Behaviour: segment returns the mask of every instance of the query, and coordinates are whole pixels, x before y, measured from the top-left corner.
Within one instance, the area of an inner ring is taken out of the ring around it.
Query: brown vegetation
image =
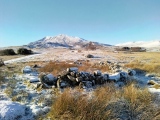
[[[97,64],[92,64],[88,62],[83,62],[82,65],[78,65],[73,63],[74,62],[51,62],[47,64],[44,66],[45,67],[39,69],[40,72],[49,72],[53,74],[54,75],[59,75],[59,73],[68,68],[73,67],[78,67],[79,71],[83,71],[92,72],[95,70],[99,70],[103,72],[109,71],[109,67],[105,65],[106,66],[95,65]]]
[[[141,89],[134,86],[134,84],[131,84],[119,90],[114,87],[114,86],[110,84],[97,88],[92,94],[90,93],[85,93],[84,95],[84,92],[78,89],[73,90],[69,89],[65,89],[65,91],[56,98],[51,108],[51,110],[48,115],[48,117],[52,120],[80,120],[78,119],[85,120],[97,120],[116,119],[122,119],[120,120],[127,119],[152,120],[160,119],[159,109],[153,104],[155,99],[154,100],[155,97],[149,93],[147,89]]]

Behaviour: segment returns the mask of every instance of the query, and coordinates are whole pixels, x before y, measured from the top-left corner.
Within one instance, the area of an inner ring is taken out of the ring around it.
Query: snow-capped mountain
[[[31,48],[40,47],[38,48],[42,48],[57,47],[71,47],[76,45],[80,45],[87,44],[89,41],[86,40],[78,37],[75,37],[61,34],[60,35],[53,37],[48,36],[41,39],[37,41],[29,43],[27,46]]]
[[[88,46],[86,45],[90,43],[90,41],[86,40],[82,38],[65,35],[61,34],[60,35],[52,37],[48,36],[41,39],[37,41],[29,43],[27,46],[27,47],[32,48],[43,48],[58,47],[83,47]],[[110,46],[107,44],[103,44],[96,42],[91,42],[94,43],[94,45],[101,46]]]
[[[115,45],[118,46],[131,47],[142,47],[147,48],[160,47],[160,41],[158,40],[154,40],[156,41],[143,41],[133,42],[129,42]]]

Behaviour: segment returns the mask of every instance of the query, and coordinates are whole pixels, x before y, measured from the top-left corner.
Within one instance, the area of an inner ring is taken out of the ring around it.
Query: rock
[[[128,74],[125,72],[120,72],[120,81],[125,82],[126,82],[128,78]]]
[[[96,76],[95,83],[96,84],[101,85],[102,83],[103,85],[105,81],[103,80],[103,76]]]
[[[54,81],[55,79],[55,77],[51,74],[47,74],[46,76],[49,80],[50,81]]]
[[[60,79],[58,79],[57,82],[57,88],[63,88],[71,86],[67,83],[67,82]]]
[[[155,75],[153,74],[147,74],[144,76],[149,77],[155,77]]]
[[[67,75],[68,79],[74,82],[75,80],[76,82],[76,78],[69,75]]]
[[[109,76],[110,75],[106,74],[101,75],[103,76],[103,80],[106,82],[108,82],[109,78]]]
[[[40,81],[42,84],[44,83],[48,85],[55,85],[57,80],[52,74],[48,74],[42,73],[39,75]]]
[[[85,57],[90,58],[94,58],[94,56],[90,54],[89,54]]]
[[[120,80],[120,73],[114,73],[116,74],[109,75],[109,81],[113,81],[116,82]]]
[[[79,87],[82,88],[91,88],[92,86],[92,82],[90,81],[82,81],[81,83],[80,81]]]
[[[26,66],[22,69],[22,73],[31,73],[32,72],[32,68],[30,66]]]
[[[30,83],[37,82],[39,82],[39,78],[35,76],[28,78],[30,79]]]
[[[133,76],[137,75],[136,74],[136,71],[131,69],[128,69],[128,75]]]
[[[70,73],[70,74],[72,77],[76,77],[76,73],[77,72],[73,71],[71,72]]]
[[[94,71],[94,76],[101,76],[102,72],[101,74],[101,71],[97,70],[98,71]]]
[[[79,82],[83,81],[83,78],[82,77],[78,77],[77,76],[76,81]]]
[[[73,72],[74,71],[78,72],[78,68],[76,67],[70,67],[72,68],[67,68],[68,73],[69,72]]]

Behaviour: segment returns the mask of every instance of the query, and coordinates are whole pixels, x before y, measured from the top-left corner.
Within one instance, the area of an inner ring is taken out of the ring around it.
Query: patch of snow
[[[127,47],[125,46],[132,47],[143,47],[147,48],[156,47],[160,47],[160,41],[158,40],[154,40],[156,41],[144,41],[130,42],[125,43],[114,45],[117,46],[122,46]]]
[[[28,110],[27,107],[18,103],[9,101],[0,101],[0,109],[1,107],[0,112],[0,120],[26,120],[28,119],[33,120],[33,116],[31,112],[31,111]]]

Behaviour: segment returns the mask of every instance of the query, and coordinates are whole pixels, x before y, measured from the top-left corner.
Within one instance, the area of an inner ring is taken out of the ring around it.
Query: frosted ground
[[[50,93],[52,92],[51,90],[47,89],[40,91],[35,90],[35,84],[28,81],[33,80],[37,80],[38,78],[38,73],[26,74],[15,73],[11,76],[5,78],[9,80],[15,81],[14,92],[16,96],[19,100],[19,102],[13,102],[13,96],[8,98],[5,92],[5,89],[8,84],[5,84],[1,86],[0,93],[0,119],[5,120],[19,119],[20,120],[28,120],[26,119],[33,120],[37,117],[35,116],[44,115],[49,111],[50,107],[49,107],[51,99],[52,98]],[[122,64],[135,60],[134,56],[120,58],[118,56],[119,53],[115,52],[112,52],[112,48],[110,48],[105,50],[87,51],[70,50],[66,49],[51,49],[47,51],[43,50],[42,49],[41,53],[14,59],[12,60],[5,61],[4,63],[8,65],[15,63],[17,64],[20,63],[25,63],[33,61],[41,61],[45,62],[54,61],[73,61],[82,60],[86,61],[88,60],[91,62],[96,62],[109,61],[117,63]],[[141,86],[145,86],[149,80],[155,80],[158,84],[160,80],[160,78],[154,75],[148,74],[147,75],[141,74],[136,74],[135,79],[138,81]],[[154,93],[160,93],[160,89],[156,89],[149,86],[149,90]],[[86,54],[90,54],[94,55],[94,58],[90,59],[86,58]],[[17,95],[21,93],[19,96]]]

